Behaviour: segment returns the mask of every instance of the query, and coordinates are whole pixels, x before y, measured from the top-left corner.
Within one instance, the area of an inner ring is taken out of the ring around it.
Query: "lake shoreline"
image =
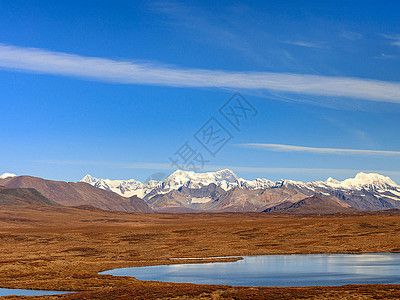
[[[99,273],[100,275],[127,276],[142,280],[147,280],[165,282],[203,284],[212,284],[238,286],[273,287],[338,286],[360,284],[400,284],[400,253],[367,253],[365,254],[306,254],[276,255],[245,256],[240,259],[235,257],[236,261],[220,262],[206,262],[198,264],[185,263],[181,264],[163,265],[143,267],[128,267],[109,270]]]

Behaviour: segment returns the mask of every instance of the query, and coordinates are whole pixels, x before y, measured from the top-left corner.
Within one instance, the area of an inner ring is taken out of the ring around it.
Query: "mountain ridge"
[[[251,189],[258,189],[275,187],[285,185],[307,185],[305,186],[322,185],[329,186],[333,188],[345,188],[354,189],[369,188],[373,189],[386,188],[400,189],[400,186],[388,177],[375,173],[367,173],[359,172],[354,178],[350,178],[340,181],[334,179],[330,176],[326,181],[316,180],[318,181],[305,182],[282,179],[276,182],[263,178],[258,178],[254,180],[247,180],[238,177],[235,173],[228,169],[224,169],[216,172],[196,173],[193,171],[186,171],[178,170],[174,172],[162,181],[153,181],[147,184],[133,179],[125,180],[120,180],[98,179],[88,174],[79,181],[84,182],[101,188],[108,189],[100,184],[104,182],[113,187],[107,187],[124,196],[124,191],[117,192],[119,188],[125,185],[131,185],[129,190],[140,189],[153,189],[159,187],[163,188],[168,187],[171,189],[177,189],[183,186],[191,188],[196,188],[213,183],[226,190],[236,187]],[[130,195],[127,192],[126,196]]]
[[[133,212],[151,212],[151,210],[143,200],[135,197],[127,198],[121,196],[115,193],[98,188],[83,182],[72,183],[74,182],[55,181],[43,179],[38,177],[28,176],[12,176],[4,179],[0,179],[0,186],[4,186],[8,188],[34,188],[45,197],[62,205],[68,206],[91,205],[100,209],[109,210]]]
[[[355,177],[339,181],[330,177],[324,181],[319,180],[304,183],[299,181],[287,180],[272,181],[267,179],[259,178],[255,180],[246,180],[239,177],[229,169],[225,169],[215,172],[198,173],[191,171],[177,170],[161,181],[152,180],[144,184],[134,179],[126,180],[118,180],[100,179],[87,175],[79,182],[69,184],[74,185],[85,184],[108,193],[107,198],[112,194],[120,197],[118,201],[126,203],[118,206],[118,210],[128,209],[130,201],[136,203],[143,199],[148,206],[155,211],[181,212],[262,211],[286,201],[295,202],[316,195],[320,195],[327,198],[338,199],[357,210],[379,210],[400,208],[400,186],[388,177],[374,173],[358,173]],[[0,184],[5,181],[12,181],[20,177],[10,177],[0,180]],[[98,208],[105,209],[111,209],[102,203]],[[78,205],[90,204],[79,202]]]
[[[86,175],[83,180],[96,186],[122,194],[128,195],[133,194],[143,198],[155,211],[163,211],[167,206],[169,212],[174,207],[186,210],[215,211],[262,211],[272,205],[276,205],[285,200],[297,201],[317,194],[330,198],[334,197],[359,210],[378,210],[396,208],[400,208],[400,186],[388,177],[374,173],[359,173],[353,178],[349,178],[342,181],[335,180],[331,177],[324,181],[319,180],[304,183],[299,181],[287,180],[272,181],[267,179],[261,178],[253,180],[246,180],[239,177],[229,169],[225,169],[216,172],[196,173],[192,171],[177,170],[162,181],[154,181],[144,184],[136,180],[120,181],[116,180],[112,181],[108,180],[108,184],[115,183],[113,187],[102,185],[103,180]],[[182,194],[183,189],[197,190],[202,194],[211,183],[224,192],[217,197],[205,196],[201,198],[195,197],[184,192]],[[119,189],[124,186],[123,192]],[[231,194],[234,189],[239,189]]]

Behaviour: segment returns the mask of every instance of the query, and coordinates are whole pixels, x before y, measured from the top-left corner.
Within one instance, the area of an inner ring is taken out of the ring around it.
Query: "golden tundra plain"
[[[166,283],[150,281],[141,281],[131,277],[117,277],[97,274],[102,271],[115,268],[177,263],[167,258],[215,257],[272,254],[400,252],[400,215],[398,211],[300,216],[284,214],[255,213],[173,214],[108,212],[88,207],[75,208],[42,206],[2,206],[0,210],[0,287],[64,291],[74,291],[78,293],[40,297],[25,297],[32,299],[174,299],[400,299],[400,285],[352,285],[336,287],[304,287],[300,288],[244,287]],[[178,262],[197,263],[192,260]],[[9,296],[9,299],[24,298]],[[206,262],[218,260],[207,259]]]

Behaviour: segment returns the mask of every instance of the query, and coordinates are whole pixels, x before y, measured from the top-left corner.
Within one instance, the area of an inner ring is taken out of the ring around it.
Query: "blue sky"
[[[0,111],[1,123],[0,172],[11,172],[67,181],[78,181],[87,173],[100,178],[144,180],[155,172],[173,172],[170,160],[186,142],[207,161],[201,171],[230,168],[243,178],[265,177],[274,180],[285,178],[306,181],[332,177],[342,179],[354,176],[359,171],[377,171],[400,183],[400,22],[397,17],[400,5],[397,1],[310,1],[263,1],[241,2],[228,1],[164,2],[130,1],[13,1],[0,1]],[[193,136],[211,117],[215,117],[232,137],[213,157]],[[257,114],[242,118],[239,132],[219,112],[219,108],[237,91],[256,109]]]

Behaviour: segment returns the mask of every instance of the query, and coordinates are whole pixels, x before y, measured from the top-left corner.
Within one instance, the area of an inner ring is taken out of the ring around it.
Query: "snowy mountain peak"
[[[340,181],[336,180],[331,177],[330,177],[324,182],[327,184],[332,185],[336,185],[340,184]]]
[[[357,188],[368,187],[372,188],[373,187],[377,188],[394,187],[398,187],[398,185],[388,177],[379,174],[373,173],[367,173],[359,172],[354,178],[350,178],[345,180],[340,183],[344,187],[349,187],[349,188],[353,187]]]
[[[11,177],[15,177],[18,176],[12,173],[5,173],[1,175],[0,178],[1,179],[3,179]]]
[[[223,169],[225,170],[221,170],[214,173],[216,178],[220,180],[225,180],[228,182],[234,182],[238,180],[239,178],[234,172],[228,169]]]
[[[228,169],[224,169],[216,172],[197,173],[193,171],[188,171],[178,170],[174,172],[169,176],[167,177],[165,181],[170,182],[175,182],[178,184],[184,183],[189,181],[198,183],[202,182],[205,185],[214,182],[226,181],[231,183],[235,182],[239,179],[237,175]]]
[[[143,187],[142,183],[133,179],[127,180],[118,180],[102,179],[98,179],[88,174],[79,181],[84,182],[105,190],[112,191],[126,197],[130,197],[134,195],[143,196],[141,190]]]
[[[178,170],[175,171],[170,175],[166,178],[178,178],[182,177],[183,178],[187,178],[191,177],[196,174],[194,171],[186,171],[178,169]]]
[[[84,176],[80,181],[81,182],[85,182],[90,184],[95,183],[98,179],[88,174]]]
[[[281,179],[275,183],[276,186],[281,187],[298,186],[304,185],[304,183],[300,181],[289,180],[285,179]]]

